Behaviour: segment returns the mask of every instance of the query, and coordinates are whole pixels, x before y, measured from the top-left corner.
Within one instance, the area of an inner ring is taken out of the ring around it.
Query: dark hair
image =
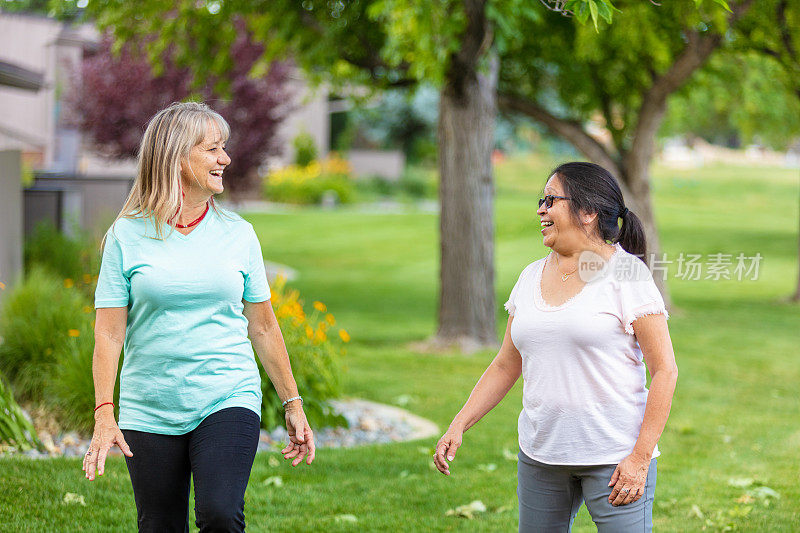
[[[569,205],[574,218],[580,223],[580,213],[597,213],[598,230],[603,241],[619,242],[623,249],[644,259],[646,254],[646,240],[643,226],[639,218],[625,206],[623,196],[616,178],[609,171],[598,165],[587,162],[569,162],[559,166],[552,171],[550,176],[557,175],[564,189],[564,195],[570,198]],[[618,225],[618,218],[622,218],[622,226]]]

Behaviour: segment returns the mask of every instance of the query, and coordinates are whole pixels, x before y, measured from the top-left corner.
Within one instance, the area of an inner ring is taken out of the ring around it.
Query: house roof
[[[0,86],[8,86],[30,91],[37,92],[44,86],[44,73],[36,72],[9,62],[0,60]]]

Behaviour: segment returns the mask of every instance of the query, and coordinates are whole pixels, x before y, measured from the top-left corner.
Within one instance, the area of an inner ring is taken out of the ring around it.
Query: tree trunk
[[[651,257],[660,260],[661,256],[661,247],[659,235],[654,215],[650,186],[650,168],[655,150],[657,132],[667,108],[665,98],[650,105],[643,105],[637,123],[635,136],[630,150],[626,153],[622,162],[623,174],[621,178],[626,184],[628,189],[633,196],[630,208],[641,220],[644,228],[647,244],[647,257],[642,259],[652,268]],[[654,274],[654,280],[662,296],[667,307],[671,307],[671,298],[667,284],[662,273],[657,270]]]
[[[495,56],[490,56],[486,73],[476,72],[445,83],[440,96],[438,134],[439,138],[441,271],[440,278],[439,326],[434,343],[442,345],[458,345],[463,351],[472,351],[484,347],[497,345],[494,276],[493,172],[491,162],[495,122],[498,61]]]
[[[654,215],[650,186],[649,159],[626,171],[625,176],[630,191],[633,197],[632,201],[626,200],[631,211],[639,217],[643,225],[647,244],[647,256],[642,258],[652,269],[651,257],[660,262],[662,252],[658,229]],[[671,307],[671,299],[665,276],[660,271],[656,270],[653,277],[667,307]]]

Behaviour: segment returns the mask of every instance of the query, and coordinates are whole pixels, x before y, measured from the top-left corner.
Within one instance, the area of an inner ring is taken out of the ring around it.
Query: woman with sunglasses
[[[505,305],[510,315],[502,347],[437,445],[434,460],[438,469],[447,476],[465,431],[475,424],[506,395],[521,374],[523,378],[523,407],[518,420],[519,442],[518,483],[519,531],[568,531],[583,501],[600,532],[651,531],[656,477],[657,442],[666,424],[677,379],[677,369],[667,325],[668,312],[646,265],[639,258],[647,253],[643,227],[637,216],[625,207],[618,183],[610,173],[596,164],[575,162],[561,165],[550,174],[537,213],[540,218],[544,245],[550,248],[549,254],[524,268]],[[648,369],[652,378],[650,390],[645,387]]]

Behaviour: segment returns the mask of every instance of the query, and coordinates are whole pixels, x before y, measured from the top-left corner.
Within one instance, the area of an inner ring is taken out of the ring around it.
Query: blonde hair
[[[153,221],[156,239],[163,239],[174,231],[173,224],[183,206],[183,200],[180,170],[180,160],[189,158],[190,150],[204,139],[210,122],[217,124],[224,142],[230,136],[230,127],[223,117],[204,103],[194,102],[172,103],[152,117],[147,126],[140,144],[136,179],[125,203],[113,223],[122,218],[147,218]],[[212,195],[210,205],[219,216],[219,212]],[[164,224],[171,226],[170,233],[164,236]],[[100,248],[104,248],[105,235]]]

